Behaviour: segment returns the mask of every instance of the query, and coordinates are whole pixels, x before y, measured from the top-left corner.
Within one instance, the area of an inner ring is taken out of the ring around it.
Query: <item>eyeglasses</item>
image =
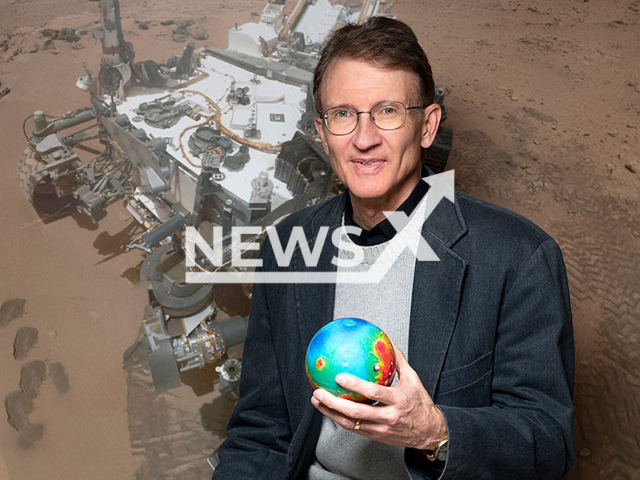
[[[331,108],[325,111],[323,118],[324,124],[331,134],[338,135],[346,135],[352,133],[356,128],[359,122],[360,114],[369,113],[374,124],[379,128],[383,130],[394,130],[402,127],[406,119],[408,110],[423,109],[427,107],[421,105],[409,107],[398,101],[384,101],[377,104],[369,111],[357,111],[352,108],[342,106]]]

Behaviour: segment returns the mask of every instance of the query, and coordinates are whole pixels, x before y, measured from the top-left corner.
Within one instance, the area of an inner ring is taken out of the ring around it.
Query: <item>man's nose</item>
[[[359,120],[354,133],[353,142],[354,146],[360,150],[365,151],[377,146],[381,141],[380,129],[374,124],[370,113],[361,113],[359,116]]]

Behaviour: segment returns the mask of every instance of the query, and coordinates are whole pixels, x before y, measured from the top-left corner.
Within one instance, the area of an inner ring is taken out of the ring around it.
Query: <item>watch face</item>
[[[447,457],[448,447],[448,443],[447,443],[443,445],[442,446],[437,453],[436,457],[438,461],[446,461]]]

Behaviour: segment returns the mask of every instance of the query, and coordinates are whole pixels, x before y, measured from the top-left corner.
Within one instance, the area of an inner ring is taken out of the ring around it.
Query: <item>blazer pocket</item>
[[[492,369],[493,351],[487,353],[470,363],[461,367],[443,371],[441,374],[437,390],[437,397],[462,389],[475,383],[483,377],[485,377]]]

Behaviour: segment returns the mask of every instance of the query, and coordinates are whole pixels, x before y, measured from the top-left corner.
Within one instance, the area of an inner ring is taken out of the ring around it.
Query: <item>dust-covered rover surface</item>
[[[341,191],[319,142],[313,121],[312,76],[323,43],[332,30],[349,22],[364,22],[372,15],[390,15],[390,6],[381,0],[344,1],[300,0],[288,10],[284,0],[266,4],[258,22],[236,26],[229,31],[229,46],[225,51],[210,47],[197,50],[190,43],[179,56],[172,56],[163,63],[151,61],[134,62],[134,49],[122,36],[119,0],[100,0],[102,59],[97,78],[86,68],[76,85],[90,94],[89,106],[54,118],[38,110],[24,122],[33,128],[27,135],[29,145],[19,160],[19,180],[32,203],[42,214],[55,214],[75,208],[97,223],[107,214],[108,205],[124,199],[128,211],[144,227],[144,233],[127,246],[147,253],[140,275],[147,282],[150,302],[143,323],[142,339],[125,352],[123,366],[147,361],[157,391],[181,385],[180,373],[217,361],[221,393],[235,398],[242,360],[225,356],[228,347],[244,342],[247,318],[239,316],[219,321],[212,285],[185,283],[185,226],[195,227],[205,237],[217,225],[228,239],[232,226],[258,226],[263,229],[292,212]],[[444,169],[451,144],[451,131],[441,127],[435,145],[424,152],[424,160],[436,173]],[[224,248],[223,269],[239,268],[231,265],[231,248]],[[196,269],[213,269],[204,256],[196,258]],[[443,91],[439,89],[438,102],[443,103]]]

